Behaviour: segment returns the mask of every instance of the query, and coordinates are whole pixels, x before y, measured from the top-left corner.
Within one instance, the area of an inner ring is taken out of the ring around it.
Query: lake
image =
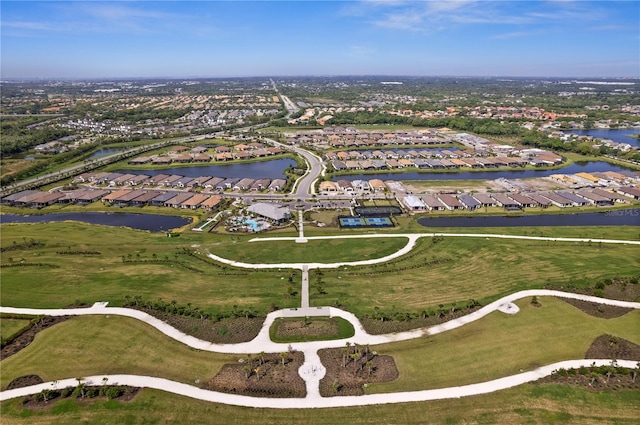
[[[436,217],[432,218],[424,217],[417,220],[420,225],[427,227],[510,227],[533,226],[608,226],[612,225],[619,226],[623,225],[636,226],[640,225],[640,209],[630,209],[601,212],[570,214],[558,214],[511,216],[506,216]]]
[[[85,212],[75,212],[71,213],[58,213],[42,215],[25,216],[12,214],[6,214],[0,215],[0,223],[39,223],[69,221],[78,221],[90,224],[95,224],[122,227],[127,227],[140,230],[145,230],[153,232],[159,232],[179,228],[192,222],[190,218],[174,216],[151,214],[119,213]]]
[[[559,169],[498,170],[492,171],[478,171],[476,172],[468,171],[441,173],[432,172],[382,173],[370,174],[342,175],[333,177],[331,181],[337,181],[342,179],[350,181],[357,180],[369,180],[373,179],[410,181],[411,180],[492,180],[500,178],[513,179],[545,177],[555,174],[573,174],[581,172],[597,172],[614,171],[618,172],[629,171],[629,169],[603,161],[592,161],[588,162],[576,162]]]
[[[609,139],[619,143],[626,143],[635,146],[640,147],[640,139],[630,136],[640,134],[640,128],[625,128],[623,129],[602,129],[580,130],[569,130],[566,132],[573,134],[591,136],[600,139]]]
[[[153,176],[161,174],[172,174],[195,178],[203,176],[208,176],[226,178],[249,178],[258,179],[262,178],[279,179],[287,179],[283,172],[291,166],[295,166],[297,161],[288,158],[274,160],[245,163],[222,165],[212,165],[181,167],[166,168],[151,170],[117,170],[118,173],[142,174]]]

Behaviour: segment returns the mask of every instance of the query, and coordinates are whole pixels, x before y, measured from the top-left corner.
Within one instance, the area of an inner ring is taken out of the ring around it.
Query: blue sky
[[[177,2],[165,1],[45,2],[1,0],[0,5],[0,78],[212,77],[312,75],[419,75],[602,77],[640,77],[640,1],[578,1],[564,0],[542,1],[493,1],[487,0],[453,1],[213,1]]]

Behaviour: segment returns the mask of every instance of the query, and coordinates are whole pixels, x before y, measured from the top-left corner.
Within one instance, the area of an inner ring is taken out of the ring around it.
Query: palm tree
[[[357,361],[359,357],[359,353],[356,352],[352,354],[351,353],[350,358],[353,360],[354,364],[354,375],[357,371]]]
[[[288,354],[286,353],[288,352],[283,352],[278,355],[280,356],[282,363],[283,368],[285,365],[285,359],[286,359]]]
[[[368,376],[370,376],[372,371],[373,363],[371,360],[367,362],[366,365],[368,368]]]
[[[82,399],[83,398],[85,397],[85,393],[84,388],[85,387],[83,382],[84,378],[82,377],[77,377],[76,379],[78,382],[78,388],[80,391]]]
[[[246,365],[243,367],[243,371],[245,374],[245,378],[248,379],[250,375],[251,369],[248,365]]]

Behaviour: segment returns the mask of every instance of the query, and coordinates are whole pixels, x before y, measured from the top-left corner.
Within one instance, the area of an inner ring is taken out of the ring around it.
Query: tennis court
[[[341,217],[340,216],[339,221],[341,227],[362,227],[367,226],[365,219],[357,217]]]
[[[355,214],[361,217],[365,217],[369,216],[373,217],[388,216],[393,214],[395,215],[399,215],[403,212],[399,207],[393,206],[368,206],[366,207],[360,206],[354,208]]]
[[[368,217],[364,218],[364,220],[367,226],[383,227],[391,227],[394,225],[389,217]]]
[[[367,217],[363,218],[359,217],[338,217],[340,227],[346,227],[350,228],[361,227],[393,227],[394,225],[392,221],[389,217]]]

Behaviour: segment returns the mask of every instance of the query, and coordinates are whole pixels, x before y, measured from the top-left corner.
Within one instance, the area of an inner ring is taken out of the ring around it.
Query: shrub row
[[[34,396],[35,401],[40,402],[45,402],[53,400],[57,398],[87,398],[106,397],[111,400],[116,399],[126,394],[135,393],[139,388],[113,385],[107,386],[89,386],[79,385],[76,387],[68,386],[61,389],[45,389]],[[25,401],[29,401],[27,398]]]
[[[231,312],[219,312],[211,314],[197,307],[193,307],[190,303],[186,305],[179,305],[176,301],[166,302],[161,299],[155,301],[147,300],[143,300],[141,296],[136,296],[132,299],[129,295],[125,296],[126,301],[122,307],[129,307],[148,311],[151,315],[153,311],[159,311],[175,315],[187,317],[198,318],[202,320],[211,320],[215,322],[230,318],[251,318],[264,317],[258,312],[251,309],[239,309],[236,305]],[[277,306],[272,305],[272,309],[277,309]]]
[[[37,248],[42,247],[45,245],[43,242],[32,239],[31,238],[28,242],[25,237],[23,244],[19,244],[14,240],[12,245],[0,248],[0,252],[4,252],[22,249]]]
[[[561,376],[593,375],[610,376],[620,375],[624,376],[637,374],[640,367],[640,361],[637,368],[633,369],[622,367],[618,367],[615,360],[613,360],[611,365],[596,366],[593,364],[589,367],[584,366],[577,368],[573,368],[567,369],[561,368],[553,372],[554,375]]]
[[[418,313],[414,312],[404,312],[394,311],[387,313],[377,308],[373,314],[369,314],[362,316],[363,318],[382,321],[409,321],[413,319],[425,319],[429,317],[435,317],[442,318],[448,315],[451,315],[457,312],[474,310],[482,305],[475,299],[471,299],[462,305],[460,305],[456,302],[452,303],[450,307],[445,308],[443,304],[439,305],[438,309],[426,309]]]
[[[411,270],[440,264],[452,262],[454,260],[450,258],[443,258],[441,259],[436,259],[428,261],[425,258],[425,261],[410,266],[395,268],[370,268],[367,273],[349,273],[346,275],[350,276],[371,275],[379,273],[394,273],[402,271]]]
[[[56,254],[61,255],[101,255],[101,252],[97,251],[81,250],[72,251],[68,250],[69,251],[56,251]]]
[[[60,266],[51,264],[43,263],[33,263],[21,262],[19,263],[0,264],[0,268],[22,267],[27,267],[31,266],[36,267],[59,268],[59,267]]]

